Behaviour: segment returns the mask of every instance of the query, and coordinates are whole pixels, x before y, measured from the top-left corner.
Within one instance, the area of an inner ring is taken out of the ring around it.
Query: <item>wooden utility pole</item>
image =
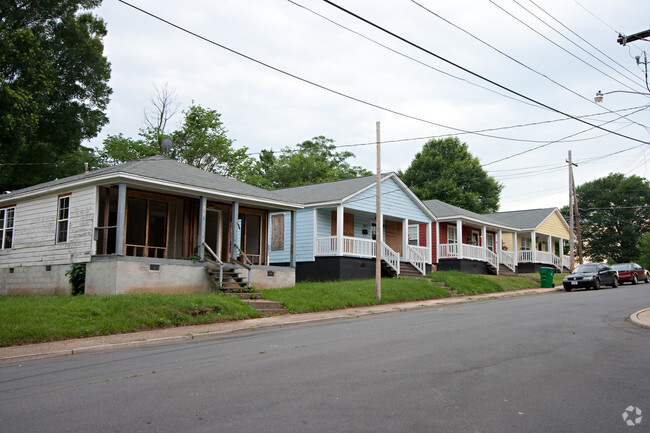
[[[570,249],[569,253],[570,257],[570,270],[573,271],[575,264],[575,256],[574,252],[575,246],[574,223],[574,203],[573,172],[572,167],[573,167],[571,151],[570,149],[568,152],[568,159],[567,161],[569,169],[569,210],[570,240]]]
[[[376,121],[376,128],[377,154],[377,169],[376,192],[376,240],[375,238],[376,246],[376,296],[377,300],[381,300],[381,267],[382,245],[382,234],[383,224],[381,210],[381,157],[380,134],[380,122]]]

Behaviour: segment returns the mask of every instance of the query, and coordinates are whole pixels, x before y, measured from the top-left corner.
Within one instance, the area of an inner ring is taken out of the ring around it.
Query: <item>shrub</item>
[[[84,294],[85,290],[85,285],[86,267],[85,263],[75,263],[77,264],[72,264],[70,268],[65,274],[68,278],[71,285],[71,294],[75,296],[78,295]]]

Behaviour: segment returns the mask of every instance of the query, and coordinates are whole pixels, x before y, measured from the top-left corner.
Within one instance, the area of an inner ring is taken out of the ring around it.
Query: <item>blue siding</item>
[[[318,236],[331,236],[331,212],[336,210],[336,208],[327,208],[323,209],[317,209],[317,230]]]
[[[311,208],[297,210],[296,223],[297,227],[296,240],[296,261],[314,261],[314,215],[315,209]]]
[[[429,222],[430,218],[418,205],[416,201],[405,191],[401,189],[399,184],[392,178],[382,180],[381,197],[382,215],[402,219],[407,218],[412,221]],[[358,210],[374,214],[376,210],[376,188],[374,186],[344,202],[344,208]]]

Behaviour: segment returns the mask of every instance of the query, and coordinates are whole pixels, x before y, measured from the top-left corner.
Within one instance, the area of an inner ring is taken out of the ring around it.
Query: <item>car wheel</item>
[[[647,273],[646,273],[644,281],[646,282],[644,283],[649,283],[650,281],[650,279]]]
[[[633,274],[632,283],[634,285],[636,285],[638,282],[636,274],[634,276]]]
[[[569,286],[564,286],[565,291],[567,292],[571,292],[572,288]]]
[[[619,284],[619,281],[617,277],[615,277],[611,287],[613,288],[617,288]]]
[[[600,280],[598,279],[596,279],[594,283],[593,289],[598,290],[600,289]]]

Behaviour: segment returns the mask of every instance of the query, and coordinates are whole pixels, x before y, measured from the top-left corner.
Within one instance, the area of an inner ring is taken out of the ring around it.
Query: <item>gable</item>
[[[381,193],[381,201],[382,215],[402,219],[406,218],[413,221],[423,222],[427,222],[431,221],[431,217],[424,209],[424,205],[408,189],[404,189],[400,183],[395,177],[391,176],[382,180]],[[372,185],[358,194],[349,197],[342,203],[346,209],[352,209],[364,212],[372,213],[376,213],[376,185]]]
[[[551,235],[551,236],[565,239],[569,239],[569,231],[566,226],[564,219],[558,214],[560,212],[554,211],[537,227],[536,232],[540,234]]]

